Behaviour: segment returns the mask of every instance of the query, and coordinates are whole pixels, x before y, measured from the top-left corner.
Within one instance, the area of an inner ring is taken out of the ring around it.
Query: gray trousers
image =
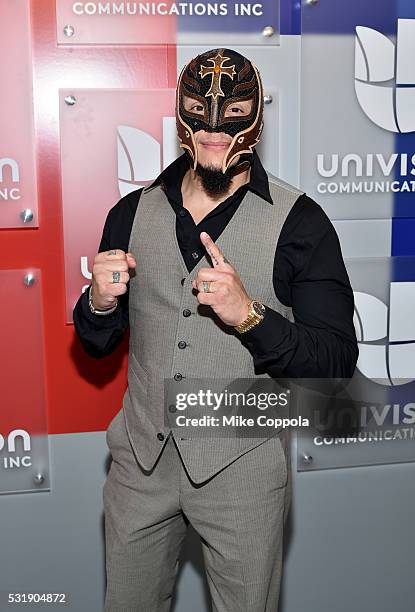
[[[213,612],[277,612],[282,569],[283,529],[291,501],[291,475],[288,442],[275,436],[247,452],[206,482],[196,485],[189,478],[171,434],[152,472],[145,472],[136,461],[126,433],[122,414],[111,428],[111,433],[107,440],[113,459],[103,490],[107,582],[104,612],[169,612],[181,548],[189,522],[200,535]]]

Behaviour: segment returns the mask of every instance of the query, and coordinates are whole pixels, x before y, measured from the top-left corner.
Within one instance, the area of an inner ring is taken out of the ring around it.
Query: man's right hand
[[[107,250],[97,254],[94,259],[92,274],[92,302],[94,307],[99,310],[103,310],[108,309],[115,305],[118,296],[127,292],[127,284],[130,279],[128,269],[136,267],[136,261],[132,253],[126,253],[120,249]],[[120,272],[120,281],[113,284],[113,272]]]

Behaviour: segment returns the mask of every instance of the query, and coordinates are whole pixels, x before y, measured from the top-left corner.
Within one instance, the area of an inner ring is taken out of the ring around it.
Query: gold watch
[[[240,333],[243,333],[247,331],[258,324],[263,320],[265,313],[265,307],[260,301],[252,300],[249,305],[249,312],[247,318],[238,325],[233,327]]]

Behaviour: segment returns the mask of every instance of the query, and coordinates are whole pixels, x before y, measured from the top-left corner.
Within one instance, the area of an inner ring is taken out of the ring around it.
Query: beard
[[[203,189],[209,196],[214,197],[222,196],[227,194],[230,188],[235,172],[235,166],[228,168],[225,173],[211,165],[203,166],[199,163],[197,163],[196,170],[196,174],[200,177]]]

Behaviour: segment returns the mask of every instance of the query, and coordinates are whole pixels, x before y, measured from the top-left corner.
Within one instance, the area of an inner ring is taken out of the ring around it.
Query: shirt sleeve
[[[116,347],[120,344],[129,325],[129,311],[128,307],[129,295],[129,289],[127,284],[127,292],[119,296],[117,307],[113,313],[106,315],[96,315],[91,312],[88,303],[88,289],[81,294],[73,310],[73,320],[76,333],[85,351],[90,355],[96,358],[102,358],[114,351]],[[104,226],[98,252],[119,248],[127,252],[133,220],[141,191],[135,191],[123,198],[109,211]]]
[[[302,196],[295,209],[287,218],[281,232],[275,256],[273,276],[275,290],[285,304],[292,307],[294,322],[290,321],[279,313],[266,305],[266,311],[263,321],[241,336],[253,355],[255,368],[267,372],[274,377],[311,378],[350,378],[353,374],[359,354],[353,321],[354,305],[353,293],[343,259],[339,240],[334,227],[320,206],[306,196]]]

